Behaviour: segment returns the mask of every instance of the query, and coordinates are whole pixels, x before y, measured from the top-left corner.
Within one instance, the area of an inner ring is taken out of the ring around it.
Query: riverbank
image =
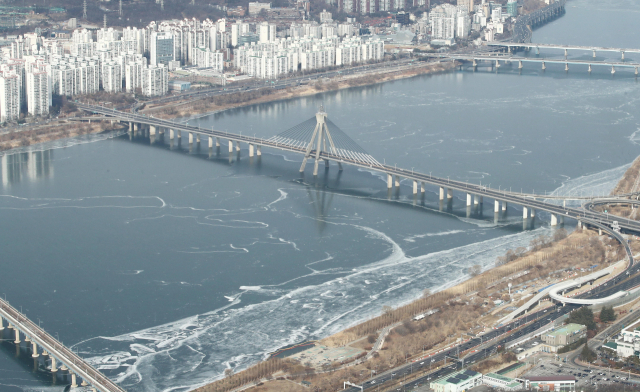
[[[74,122],[67,120],[60,120],[53,123],[45,125],[22,129],[18,128],[10,132],[0,134],[0,151],[10,150],[14,148],[23,147],[35,144],[47,142],[60,139],[99,133],[116,129],[121,128],[119,123],[112,124],[108,121],[78,122]]]
[[[359,87],[371,85],[423,75],[445,72],[455,68],[456,63],[423,63],[417,61],[412,66],[399,70],[386,70],[361,76],[348,75],[340,78],[326,79],[319,79],[312,84],[278,90],[269,88],[210,97],[148,106],[139,112],[151,115],[166,119],[186,117],[208,114],[241,107],[306,96],[353,87]]]

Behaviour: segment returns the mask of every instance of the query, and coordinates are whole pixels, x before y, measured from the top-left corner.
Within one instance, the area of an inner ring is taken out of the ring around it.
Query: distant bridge
[[[506,48],[509,52],[522,49],[527,50],[536,49],[538,55],[540,49],[552,49],[563,50],[566,58],[569,50],[590,51],[592,52],[594,58],[596,58],[596,52],[615,52],[621,54],[621,60],[625,60],[625,53],[640,53],[640,49],[619,48],[603,47],[586,46],[566,45],[544,44],[528,43],[530,44],[522,43],[496,42],[492,42],[485,44],[488,46]]]
[[[143,115],[118,111],[113,109],[79,103],[77,108],[129,123],[129,132],[134,133],[143,130],[143,126],[148,127],[145,131],[154,139],[156,134],[168,130],[170,139],[181,138],[183,131],[188,134],[189,144],[200,143],[201,137],[208,139],[209,148],[220,147],[221,139],[228,140],[229,152],[240,151],[240,143],[248,144],[250,157],[261,154],[261,148],[266,147],[305,155],[300,169],[303,173],[308,159],[314,160],[313,176],[318,175],[318,166],[322,161],[328,168],[330,160],[337,163],[341,171],[343,163],[387,174],[387,188],[399,187],[401,178],[412,180],[414,194],[425,192],[425,183],[439,187],[439,201],[452,201],[454,191],[464,192],[469,213],[470,208],[483,203],[483,197],[494,199],[494,211],[496,215],[507,209],[507,203],[523,206],[523,219],[534,218],[537,210],[551,213],[551,225],[555,226],[566,218],[576,219],[581,224],[597,225],[609,232],[611,227],[617,225],[623,230],[640,232],[640,222],[614,216],[586,209],[573,208],[545,202],[546,195],[516,193],[501,189],[438,177],[410,170],[382,164],[353,141],[336,126],[327,119],[327,115],[322,109],[312,118],[276,136],[266,139],[231,133],[205,129]]]
[[[25,341],[32,345],[32,357],[36,358],[40,356],[39,347],[42,351],[42,355],[50,357],[51,362],[50,371],[54,374],[58,371],[69,371],[72,379],[71,388],[78,388],[77,377],[82,378],[81,386],[89,386],[93,391],[108,392],[125,392],[123,389],[90,365],[77,355],[34,323],[4,300],[0,298],[0,331],[4,330],[4,319],[9,323],[8,328],[13,330],[15,334],[14,344],[21,344],[21,334],[25,336]]]
[[[525,57],[502,54],[489,55],[485,53],[476,55],[472,54],[460,54],[452,53],[450,54],[438,54],[433,57],[448,58],[459,61],[471,62],[474,68],[479,66],[479,62],[489,62],[492,67],[499,68],[504,64],[518,63],[518,69],[524,68],[524,63],[536,63],[541,64],[541,69],[545,70],[547,64],[560,64],[565,66],[565,71],[570,71],[570,65],[580,65],[587,66],[587,71],[592,72],[592,66],[598,66],[611,67],[611,73],[616,74],[616,68],[626,68],[634,70],[635,75],[639,75],[640,63],[627,62],[586,60],[574,59],[561,59],[547,58]]]
[[[518,16],[514,25],[511,41],[521,43],[530,42],[532,33],[532,29],[560,16],[565,13],[565,6],[566,0],[559,0],[547,6],[528,14]]]

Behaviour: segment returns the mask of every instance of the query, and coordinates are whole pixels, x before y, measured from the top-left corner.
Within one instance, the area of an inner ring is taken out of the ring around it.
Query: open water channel
[[[385,179],[374,173],[348,167],[340,174],[334,166],[314,179],[309,172],[299,177],[300,156],[264,150],[262,158],[250,160],[246,148],[230,159],[225,149],[210,156],[207,147],[189,152],[186,146],[172,150],[167,145],[116,133],[58,141],[6,152],[0,158],[0,246],[1,252],[0,294],[130,391],[184,391],[220,377],[226,368],[241,369],[264,358],[270,352],[287,344],[323,337],[379,313],[384,305],[396,306],[418,297],[425,288],[436,290],[466,279],[466,269],[476,263],[490,269],[497,257],[513,247],[526,246],[534,236],[551,232],[544,213],[524,232],[520,210],[514,206],[495,224],[490,200],[482,211],[467,218],[463,195],[456,194],[451,211],[440,211],[435,188],[428,188],[424,198],[414,199],[406,182],[399,193],[387,194]],[[546,73],[528,66],[523,72],[503,66],[497,74],[481,68],[476,73],[465,70],[249,107],[189,120],[193,124],[268,138],[313,116],[322,103],[331,120],[380,161],[440,176],[526,191],[593,194],[608,193],[640,151],[640,85],[632,73],[623,70],[612,76],[609,69],[564,71],[549,64]],[[565,16],[534,32],[535,42],[638,48],[640,4],[632,1],[571,0]],[[69,383],[36,369],[25,351],[18,354],[6,331],[0,349],[0,391],[60,391]]]

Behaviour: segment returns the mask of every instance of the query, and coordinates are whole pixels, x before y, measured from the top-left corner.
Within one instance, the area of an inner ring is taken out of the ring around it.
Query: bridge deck
[[[610,227],[616,220],[622,229],[640,232],[640,222],[630,220],[583,209],[572,208],[545,202],[537,199],[545,199],[540,195],[515,194],[506,191],[493,189],[485,186],[447,179],[425,174],[419,172],[381,164],[379,162],[363,161],[353,158],[347,158],[323,152],[319,155],[323,159],[347,164],[409,179],[472,194],[510,203],[578,220],[588,220],[594,224],[600,224],[607,231],[611,231]],[[162,127],[235,141],[243,142],[301,154],[305,154],[305,148],[281,144],[276,141],[231,133],[209,130],[137,114],[122,112],[107,108],[78,104],[78,108],[95,113],[114,117],[122,120]]]
[[[577,50],[594,51],[592,50],[599,51],[622,52],[627,53],[640,53],[640,49],[626,48],[597,47],[591,46],[563,45],[546,44],[524,43],[493,42],[487,44],[487,46],[506,47],[516,47],[537,48]]]
[[[80,357],[74,353],[21,313],[4,300],[0,298],[0,315],[21,332],[29,338],[58,361],[66,366],[72,371],[93,387],[102,392],[126,392],[112,381],[97,370],[87,363]]]

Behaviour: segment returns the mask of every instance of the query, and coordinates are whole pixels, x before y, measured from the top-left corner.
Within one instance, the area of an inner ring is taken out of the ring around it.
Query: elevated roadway
[[[39,355],[38,346],[43,350],[43,355],[48,355],[51,359],[51,371],[55,373],[56,371],[68,369],[72,376],[72,388],[78,387],[77,377],[83,379],[81,386],[88,386],[94,390],[102,392],[125,392],[124,390],[58,341],[37,325],[34,323],[4,300],[0,298],[0,329],[4,328],[3,318],[9,323],[9,327],[15,331],[15,343],[20,343],[21,334],[25,335],[25,340],[30,341],[32,345],[32,357],[38,357]],[[57,368],[58,364],[63,366],[59,369]]]

